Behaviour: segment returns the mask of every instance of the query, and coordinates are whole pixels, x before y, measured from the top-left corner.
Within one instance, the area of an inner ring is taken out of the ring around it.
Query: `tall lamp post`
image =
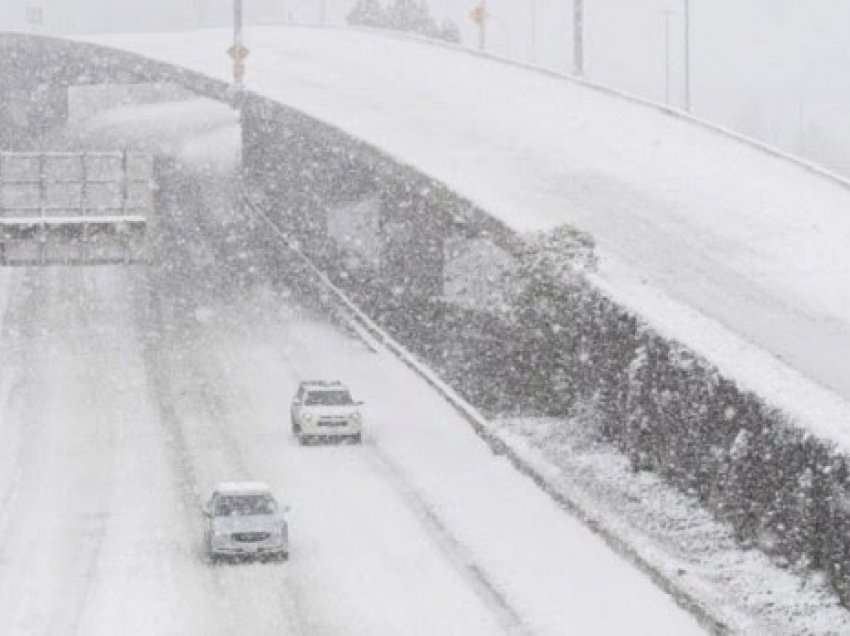
[[[248,51],[243,42],[243,0],[234,0],[233,5],[233,44],[228,50],[228,54],[233,61],[233,85],[235,90],[241,92],[243,88],[244,70],[244,59],[248,56]]]
[[[670,57],[670,21],[673,11],[669,9],[665,9],[663,12],[664,16],[664,39],[665,61],[665,79],[664,86],[665,104],[669,106],[670,104],[670,66],[671,62]]]
[[[487,21],[489,17],[487,9],[487,0],[481,0],[476,10],[477,21],[479,28],[479,35],[478,46],[479,50],[484,51],[486,48],[486,41]]]
[[[243,23],[242,0],[233,0],[233,45],[226,51],[233,63],[233,81],[232,88],[234,104],[241,110],[244,74],[245,70],[245,58],[249,55],[249,50],[243,45],[243,34],[242,29]]]
[[[584,72],[584,4],[583,0],[573,0],[573,73],[577,76],[582,76]]]
[[[529,58],[532,63],[536,63],[537,59],[537,0],[530,0],[530,10],[531,32],[531,45]]]
[[[690,0],[684,0],[684,109],[687,113],[691,111],[691,63],[690,59],[691,55],[690,46],[691,48],[690,4]]]

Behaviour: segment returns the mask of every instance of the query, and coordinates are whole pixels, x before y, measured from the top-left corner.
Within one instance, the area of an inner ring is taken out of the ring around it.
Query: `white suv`
[[[362,402],[353,401],[348,388],[340,382],[306,381],[300,384],[291,406],[291,419],[292,431],[302,445],[311,440],[349,439],[357,443],[362,442],[362,414],[360,408]]]
[[[250,557],[287,559],[289,547],[287,522],[283,515],[288,509],[279,507],[267,485],[259,482],[223,482],[216,487],[204,511],[208,521],[206,532],[206,546],[209,557],[214,562],[223,557]]]

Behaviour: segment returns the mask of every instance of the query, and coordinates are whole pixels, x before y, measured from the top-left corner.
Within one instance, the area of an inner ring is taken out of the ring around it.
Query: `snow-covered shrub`
[[[387,11],[379,0],[358,0],[346,17],[348,24],[380,28],[387,26]]]
[[[431,14],[427,4],[424,0],[395,0],[386,7],[378,0],[358,0],[347,16],[347,24],[409,32],[453,43],[460,43],[461,39],[460,30],[453,21],[446,19],[438,26]]]

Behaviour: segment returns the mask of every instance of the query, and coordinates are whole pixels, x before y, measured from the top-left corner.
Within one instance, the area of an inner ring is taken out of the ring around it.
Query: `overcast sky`
[[[43,18],[43,25],[37,28],[52,32],[74,32],[184,29],[205,24],[221,24],[229,20],[232,4],[230,0],[0,0],[0,16],[6,28],[21,29],[28,27],[27,18],[28,8],[40,7]],[[246,14],[249,19],[282,17],[286,3],[281,0],[244,0]],[[315,0],[306,0],[308,4]]]

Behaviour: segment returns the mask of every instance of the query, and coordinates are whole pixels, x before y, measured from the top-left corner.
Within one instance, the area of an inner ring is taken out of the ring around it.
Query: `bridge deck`
[[[850,190],[842,184],[734,139],[668,114],[554,77],[445,48],[361,32],[275,27],[248,28],[247,88],[285,103],[349,132],[443,182],[519,231],[550,228],[566,222],[594,234],[600,253],[600,281],[614,295],[674,337],[687,342],[717,363],[724,372],[806,420],[815,406],[822,412],[822,401],[801,397],[800,382],[778,359],[823,386],[850,400],[850,285],[845,284],[850,265]],[[227,29],[194,32],[91,37],[95,41],[228,80],[229,69],[224,54],[232,35]],[[821,416],[811,427],[845,431],[844,424]],[[743,369],[740,352],[753,348],[753,362]]]

